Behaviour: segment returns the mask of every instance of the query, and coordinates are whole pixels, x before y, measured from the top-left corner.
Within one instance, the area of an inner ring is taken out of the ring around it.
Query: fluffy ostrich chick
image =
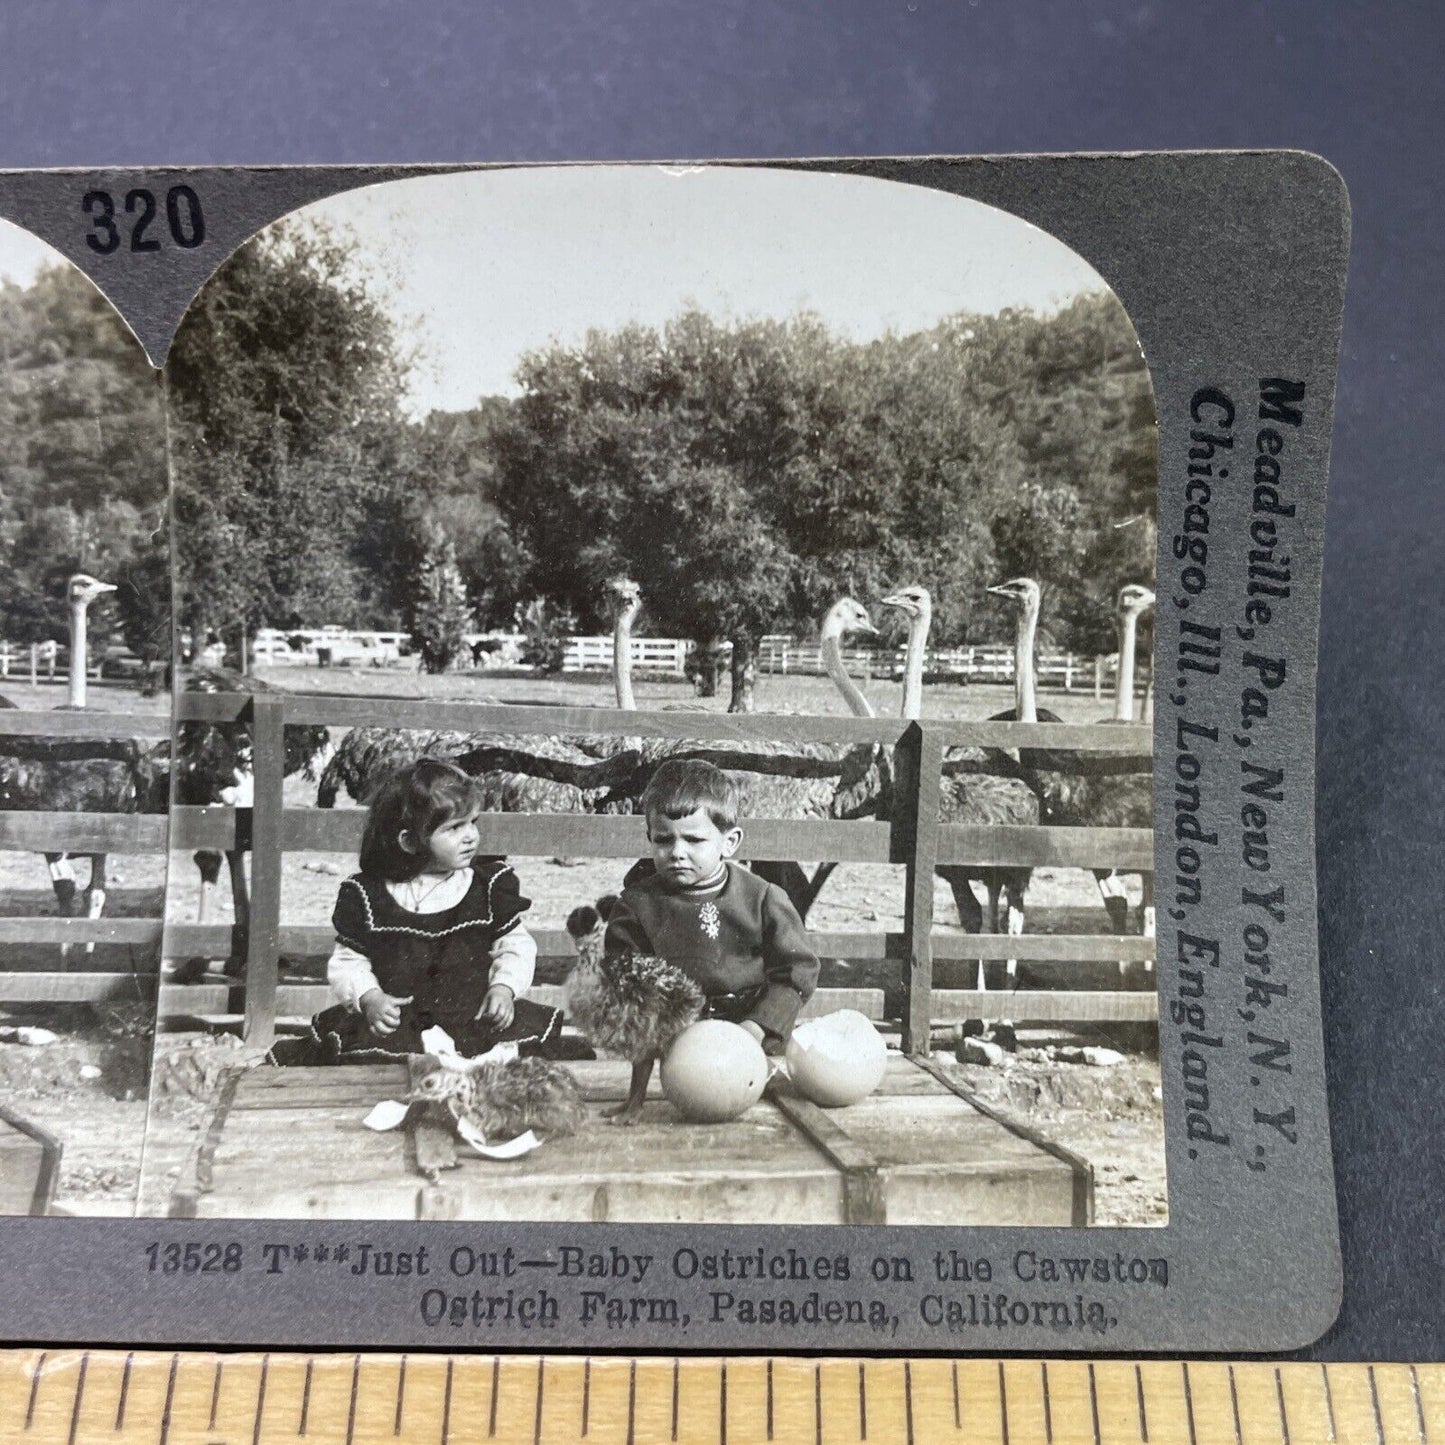
[[[630,1090],[623,1104],[602,1111],[604,1116],[621,1125],[635,1124],[642,1108],[653,1067],[679,1033],[702,1016],[706,999],[697,984],[677,967],[660,958],[637,954],[605,959],[603,949],[606,921],[616,900],[606,896],[594,907],[585,905],[573,910],[565,923],[580,956],[566,982],[566,1014],[594,1043],[632,1063]]]
[[[574,1134],[585,1116],[581,1092],[573,1075],[562,1065],[542,1058],[528,1057],[499,1061],[478,1060],[470,1067],[461,1069],[440,1064],[416,1081],[409,1099],[413,1102],[433,1102],[444,1106],[455,1121],[469,1123],[488,1140],[509,1140],[529,1129],[546,1138]]]

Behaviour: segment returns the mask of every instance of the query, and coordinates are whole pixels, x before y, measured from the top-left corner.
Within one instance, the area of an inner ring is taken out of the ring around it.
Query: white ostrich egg
[[[690,1025],[677,1036],[662,1059],[660,1076],[663,1093],[683,1117],[695,1122],[716,1123],[735,1119],[759,1100],[769,1076],[768,1061],[761,1046],[746,1029],[725,1020],[703,1020]]]
[[[844,1009],[797,1025],[787,1046],[786,1061],[790,1078],[801,1093],[821,1107],[841,1107],[857,1103],[877,1088],[886,1071],[887,1051],[885,1041],[868,1018],[858,1011]]]

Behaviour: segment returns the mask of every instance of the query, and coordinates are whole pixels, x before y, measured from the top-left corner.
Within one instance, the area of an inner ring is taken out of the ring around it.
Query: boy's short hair
[[[704,811],[720,831],[728,831],[738,826],[740,806],[739,788],[730,776],[713,764],[696,759],[675,759],[664,762],[651,777],[641,796],[641,810],[647,818],[664,817],[676,820],[698,811]]]
[[[438,827],[477,808],[477,781],[446,759],[425,756],[391,774],[373,795],[364,829],[359,862],[361,871],[396,883],[416,876],[427,863],[426,855],[409,852],[400,845],[400,832],[409,831],[423,844]]]

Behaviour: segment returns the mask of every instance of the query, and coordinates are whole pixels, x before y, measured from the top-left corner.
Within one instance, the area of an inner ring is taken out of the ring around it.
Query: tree
[[[396,603],[389,547],[368,533],[371,517],[393,515],[409,449],[399,405],[405,367],[389,321],[344,239],[313,223],[283,222],[262,233],[230,258],[200,293],[177,333],[168,368],[176,479],[174,488],[180,616],[192,629],[358,623]]]
[[[408,625],[425,671],[434,674],[445,672],[462,649],[466,632],[471,622],[471,613],[453,542],[439,528],[425,527],[416,548],[417,560],[413,571],[407,611]]]

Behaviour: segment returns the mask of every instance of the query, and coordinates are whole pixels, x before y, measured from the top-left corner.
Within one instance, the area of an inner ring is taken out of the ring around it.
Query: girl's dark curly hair
[[[369,808],[360,851],[360,872],[398,883],[416,876],[428,862],[425,848],[417,854],[402,847],[399,836],[407,830],[424,845],[437,828],[477,809],[476,782],[453,763],[433,757],[424,757],[398,770],[380,787]]]

